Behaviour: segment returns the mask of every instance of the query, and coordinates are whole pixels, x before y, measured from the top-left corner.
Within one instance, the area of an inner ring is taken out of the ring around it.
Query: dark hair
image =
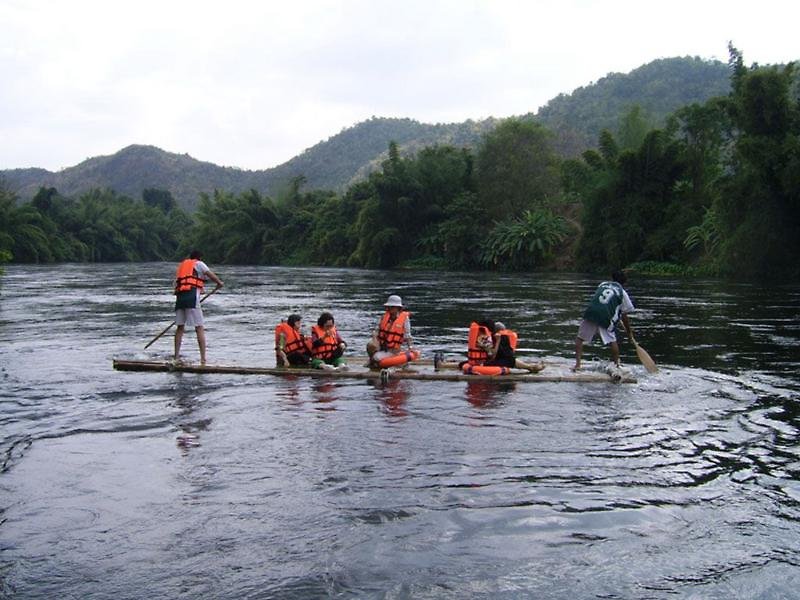
[[[623,270],[617,270],[612,273],[612,278],[614,281],[623,285],[627,282],[627,277]]]
[[[192,259],[197,259],[197,260],[201,259],[202,255],[200,251],[195,249],[190,252],[189,258]]]
[[[298,314],[292,314],[287,318],[287,322],[290,326],[294,326],[295,323],[301,321],[302,317]]]
[[[478,324],[484,327],[486,327],[492,334],[495,330],[495,323],[492,319],[486,318],[482,318],[482,319],[478,321]]]
[[[318,327],[323,327],[325,323],[329,320],[333,321],[335,323],[333,315],[329,312],[323,312],[320,316],[317,322]]]

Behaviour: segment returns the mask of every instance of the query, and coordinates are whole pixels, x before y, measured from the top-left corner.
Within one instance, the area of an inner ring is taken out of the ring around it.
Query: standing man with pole
[[[175,306],[176,316],[175,320],[176,328],[174,340],[174,360],[178,362],[185,326],[194,326],[199,346],[201,365],[206,365],[206,342],[200,296],[205,283],[209,279],[217,284],[212,293],[223,287],[223,282],[201,259],[201,253],[197,250],[193,250],[188,258],[179,263],[176,273],[175,284],[176,301]]]
[[[620,353],[615,332],[615,326],[621,318],[630,342],[635,343],[628,315],[635,310],[627,291],[623,287],[627,281],[624,271],[618,270],[612,274],[612,281],[602,282],[597,288],[584,313],[575,342],[576,361],[573,370],[579,370],[581,366],[582,353],[584,343],[590,343],[598,333],[603,344],[610,347],[613,362],[618,368]]]

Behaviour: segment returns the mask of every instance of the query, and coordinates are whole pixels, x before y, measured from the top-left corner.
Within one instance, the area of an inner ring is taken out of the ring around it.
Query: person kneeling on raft
[[[535,373],[543,370],[545,366],[542,360],[535,364],[527,363],[517,358],[515,353],[517,347],[518,337],[515,331],[507,329],[502,322],[498,321],[494,323],[494,346],[488,351],[489,357],[483,364],[485,366],[498,366],[512,368],[524,369]]]
[[[420,353],[412,347],[410,313],[405,310],[400,296],[394,294],[389,296],[384,306],[386,310],[367,345],[370,368],[385,368],[393,366],[400,366],[420,358]],[[402,350],[404,343],[407,347],[407,351]]]
[[[333,315],[328,312],[323,312],[320,316],[316,325],[312,326],[311,349],[311,367],[329,370],[348,369],[343,355],[346,344],[337,331]]]

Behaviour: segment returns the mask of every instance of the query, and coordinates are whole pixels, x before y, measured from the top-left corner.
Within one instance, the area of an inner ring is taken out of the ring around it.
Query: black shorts
[[[193,287],[193,289],[177,293],[176,296],[175,310],[184,309],[191,309],[197,307],[197,291]]]
[[[294,352],[287,355],[287,360],[291,366],[305,366],[309,365],[311,359],[310,355],[306,354],[302,352]]]
[[[510,368],[514,368],[516,360],[514,356],[499,356],[485,362],[484,363],[485,366],[498,366]]]

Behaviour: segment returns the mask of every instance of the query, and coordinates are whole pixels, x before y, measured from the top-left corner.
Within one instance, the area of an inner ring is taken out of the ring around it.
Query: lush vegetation
[[[31,202],[18,205],[14,196],[0,185],[0,253],[10,260],[26,263],[71,262],[111,262],[164,260],[174,258],[181,233],[189,228],[191,219],[177,207],[168,193],[158,190],[146,190],[142,200],[135,201],[107,190],[94,190],[75,200],[62,196],[53,188],[42,188]]]
[[[54,188],[43,188],[31,202],[17,205],[12,194],[3,191],[0,249],[8,251],[18,262],[155,260],[179,257],[192,247],[201,247],[209,261],[245,264],[311,264],[391,268],[407,264],[430,264],[450,268],[532,268],[546,265],[571,229],[557,213],[562,200],[559,194],[558,161],[551,149],[548,132],[531,121],[507,120],[488,134],[479,152],[447,146],[430,146],[411,157],[402,157],[393,142],[382,167],[341,194],[330,191],[303,191],[304,179],[298,176],[273,199],[252,189],[238,194],[219,190],[201,196],[197,211],[191,217],[177,206],[168,191],[147,189],[139,201],[107,191],[95,190],[74,200],[60,195]]]
[[[794,67],[745,67],[740,51],[730,48],[731,92],[727,95],[677,110],[664,128],[650,130],[639,147],[622,150],[608,131],[601,133],[599,151],[586,152],[581,161],[572,161],[565,170],[570,175],[568,185],[584,201],[583,233],[578,250],[578,263],[588,268],[600,265],[628,265],[635,262],[664,263],[690,266],[705,273],[747,277],[770,276],[798,277],[797,255],[800,220],[800,107]]]
[[[378,168],[342,191],[311,189],[303,176],[296,176],[271,196],[258,191],[223,189],[200,194],[196,212],[190,215],[178,206],[171,193],[159,188],[146,189],[138,200],[106,190],[92,190],[73,199],[59,194],[54,187],[43,187],[30,202],[22,202],[0,185],[0,262],[125,261],[176,259],[197,246],[212,263],[355,266],[371,268],[420,267],[447,269],[489,269],[522,270],[578,267],[593,271],[625,266],[645,273],[799,277],[797,232],[800,221],[800,106],[794,67],[745,67],[740,51],[730,48],[730,93],[677,109],[657,128],[645,110],[633,105],[618,116],[616,130],[603,129],[598,136],[597,148],[585,151],[580,158],[564,159],[555,150],[556,136],[535,118],[507,119],[484,133],[475,149],[435,143],[408,155],[393,141]]]

